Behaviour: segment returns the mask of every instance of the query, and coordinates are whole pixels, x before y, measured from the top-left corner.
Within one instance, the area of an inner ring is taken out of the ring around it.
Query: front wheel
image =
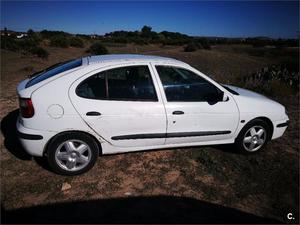
[[[82,133],[71,132],[56,136],[49,144],[47,153],[48,162],[51,168],[57,173],[63,175],[76,175],[81,174],[87,171],[93,167],[96,161],[99,154],[98,146],[94,139],[87,135]]]
[[[269,139],[270,133],[270,129],[268,125],[265,121],[259,119],[255,119],[255,120],[249,122],[240,132],[235,142],[236,148],[240,151],[244,153],[252,153],[260,151],[264,148],[267,143]]]

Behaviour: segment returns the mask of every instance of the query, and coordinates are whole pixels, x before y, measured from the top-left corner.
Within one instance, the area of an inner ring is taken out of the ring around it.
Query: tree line
[[[21,39],[18,39],[16,33],[11,32],[9,36],[6,27],[1,33],[1,48],[16,51],[20,51],[33,54],[43,58],[47,58],[49,54],[45,49],[41,47],[41,43],[51,46],[64,48],[73,47],[82,48],[87,43],[98,41],[99,42],[90,47],[89,51],[94,54],[104,54],[108,52],[105,48],[105,45],[109,43],[122,44],[134,43],[138,45],[159,44],[163,46],[166,45],[173,45],[184,46],[184,51],[190,52],[199,49],[205,49],[210,50],[212,45],[230,44],[244,44],[251,45],[256,48],[267,46],[275,46],[276,48],[289,47],[298,47],[300,42],[296,39],[275,39],[259,37],[253,38],[236,38],[214,37],[195,37],[180,33],[167,31],[157,32],[153,31],[151,27],[145,25],[138,31],[116,31],[107,33],[103,35],[72,34],[62,31],[55,31],[43,30],[39,32],[36,32],[30,29],[26,32],[27,36]],[[96,49],[101,49],[98,51],[93,51]]]

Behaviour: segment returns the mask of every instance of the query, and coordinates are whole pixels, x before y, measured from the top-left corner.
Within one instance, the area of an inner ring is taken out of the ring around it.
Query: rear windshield
[[[58,74],[72,69],[78,67],[82,65],[82,59],[75,59],[77,60],[73,60],[57,64],[54,65],[48,68],[37,73],[36,73],[37,75],[33,77],[26,85],[26,89],[27,88],[36,84],[40,82]]]

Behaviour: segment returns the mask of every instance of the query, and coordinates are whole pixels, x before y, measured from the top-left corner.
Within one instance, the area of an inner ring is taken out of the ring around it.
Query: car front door
[[[73,84],[69,92],[72,103],[85,122],[97,133],[108,142],[115,146],[124,147],[137,147],[162,145],[165,143],[166,123],[166,115],[161,96],[157,94],[157,82],[153,82],[153,75],[148,64],[138,65],[125,65],[102,70],[92,75],[85,76]]]
[[[217,142],[231,139],[237,127],[239,119],[239,112],[236,104],[233,98],[229,96],[226,101],[222,101],[223,92],[213,84],[195,71],[181,67],[166,65],[153,65],[157,75],[160,80],[159,84],[163,94],[165,108],[167,115],[167,133],[166,144],[192,143],[199,142]]]

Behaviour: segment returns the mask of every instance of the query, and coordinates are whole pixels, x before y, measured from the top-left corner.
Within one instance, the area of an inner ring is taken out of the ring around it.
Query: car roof
[[[181,61],[171,58],[158,56],[150,55],[130,54],[110,54],[108,55],[100,55],[88,56],[83,58],[83,64],[87,65],[103,63],[107,63],[112,62],[112,63],[123,62],[151,62],[170,63],[183,64],[187,65],[187,64]]]

